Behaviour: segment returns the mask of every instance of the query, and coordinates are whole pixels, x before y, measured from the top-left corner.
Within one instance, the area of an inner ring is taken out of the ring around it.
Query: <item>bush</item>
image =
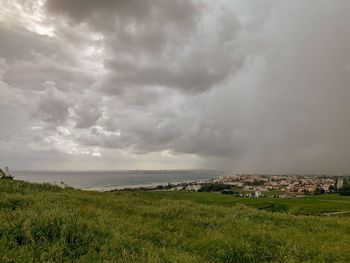
[[[350,196],[350,185],[345,185],[347,186],[342,187],[339,192],[340,195],[346,196]]]
[[[9,169],[6,167],[5,166],[5,171],[7,171],[7,173],[5,173],[0,167],[0,179],[13,179],[14,177],[9,173]]]
[[[325,190],[319,187],[317,187],[314,192],[315,196],[316,195],[324,194],[325,192]]]
[[[345,177],[343,183],[343,187],[339,190],[339,194],[345,196],[350,196],[350,185],[349,178],[347,177]]]
[[[223,189],[221,193],[224,194],[228,195],[232,195],[235,193],[233,191],[228,189],[224,189],[224,191]]]
[[[197,191],[202,192],[216,192],[221,191],[227,189],[231,189],[231,185],[215,183],[211,184],[206,184],[202,185],[200,189]]]

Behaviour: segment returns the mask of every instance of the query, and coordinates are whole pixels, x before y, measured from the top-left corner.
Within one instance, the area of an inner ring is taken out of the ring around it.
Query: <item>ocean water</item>
[[[215,171],[200,170],[182,171],[177,171],[157,170],[153,171],[147,170],[138,170],[134,171],[64,171],[60,172],[46,171],[13,171],[12,174],[15,179],[27,181],[31,182],[60,184],[62,182],[72,187],[87,190],[93,190],[104,191],[129,187],[147,186],[171,183],[180,182],[201,181],[210,179],[219,176],[221,172]]]

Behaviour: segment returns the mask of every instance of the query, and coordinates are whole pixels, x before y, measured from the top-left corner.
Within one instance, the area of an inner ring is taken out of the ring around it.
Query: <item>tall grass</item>
[[[286,213],[271,213],[250,208],[240,204],[218,205],[214,203],[204,204],[192,201],[191,194],[180,200],[156,198],[148,193],[132,193],[128,192],[108,193],[85,192],[45,185],[30,184],[16,181],[0,182],[0,262],[350,262],[350,218],[335,218],[311,216],[297,216]]]

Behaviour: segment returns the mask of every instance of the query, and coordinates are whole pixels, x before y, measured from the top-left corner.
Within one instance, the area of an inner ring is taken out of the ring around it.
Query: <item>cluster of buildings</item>
[[[333,192],[342,187],[344,181],[342,176],[320,175],[270,175],[248,174],[225,174],[213,179],[202,181],[171,183],[166,184],[168,185],[154,185],[146,187],[139,187],[131,189],[123,189],[126,190],[159,191],[166,191],[219,192],[223,194],[230,194],[237,197],[250,198],[259,198],[264,196],[285,197],[299,197],[305,194],[318,194],[330,192]]]
[[[231,185],[242,188],[246,190],[257,191],[263,191],[280,190],[293,193],[312,193],[316,191],[326,192],[330,192],[334,191],[337,187],[341,187],[343,179],[339,176],[321,175],[267,175],[245,174],[230,174],[221,176],[213,180],[214,183],[226,184]]]

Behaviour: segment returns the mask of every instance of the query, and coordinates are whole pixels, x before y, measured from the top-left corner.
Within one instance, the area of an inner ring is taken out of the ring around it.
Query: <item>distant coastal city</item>
[[[330,175],[271,175],[249,174],[225,174],[211,180],[176,183],[169,183],[165,185],[144,186],[120,189],[118,191],[132,190],[155,191],[182,191],[205,192],[215,192],[234,195],[239,197],[254,198],[259,198],[265,196],[282,197],[301,197],[310,194],[319,194],[339,192],[346,194],[349,184],[349,176],[345,175],[340,176]]]
[[[326,175],[272,174],[241,174],[216,171],[177,171],[126,171],[100,172],[58,173],[52,173],[57,178],[63,179],[59,182],[50,181],[52,174],[45,172],[37,178],[30,177],[31,174],[39,174],[42,172],[29,172],[22,174],[17,172],[15,177],[20,180],[29,181],[45,182],[62,187],[71,187],[80,189],[100,191],[104,192],[127,191],[176,191],[199,192],[213,192],[245,198],[259,198],[263,197],[292,198],[302,197],[306,195],[315,195],[330,193],[338,193],[342,195],[350,195],[350,175]],[[75,177],[79,181],[85,181],[89,180],[94,182],[110,180],[110,184],[105,187],[78,187],[74,185],[74,181],[64,181]],[[12,179],[14,177],[7,166],[3,169],[0,169],[0,178],[8,178]],[[120,184],[123,180],[127,183],[136,182],[132,185],[124,185]],[[153,178],[154,182],[144,181],[144,178]],[[127,181],[128,177],[133,179],[133,181]]]

